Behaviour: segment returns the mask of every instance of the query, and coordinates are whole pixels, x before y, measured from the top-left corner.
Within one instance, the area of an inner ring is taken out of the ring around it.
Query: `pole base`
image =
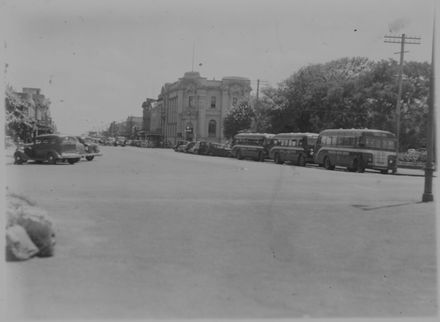
[[[422,202],[432,202],[434,200],[433,195],[432,193],[424,193],[422,197]]]

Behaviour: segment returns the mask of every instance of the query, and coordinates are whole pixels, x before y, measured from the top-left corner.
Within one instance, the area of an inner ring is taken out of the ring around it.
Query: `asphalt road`
[[[43,164],[5,165],[8,190],[27,196],[49,212],[57,228],[56,256],[49,258],[35,258],[25,262],[7,264],[7,305],[9,318],[38,319],[258,318],[408,317],[435,316],[437,307],[436,264],[436,224],[434,203],[420,203],[424,180],[421,176],[362,174],[233,159],[182,154],[169,150],[128,147],[102,147],[104,155],[90,162],[82,161],[74,165],[62,164],[53,166]]]

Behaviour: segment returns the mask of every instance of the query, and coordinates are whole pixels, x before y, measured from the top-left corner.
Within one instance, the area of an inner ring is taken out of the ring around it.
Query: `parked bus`
[[[274,160],[275,163],[280,164],[284,163],[286,161],[291,161],[300,166],[304,166],[308,163],[313,163],[314,161],[313,157],[314,147],[318,137],[318,133],[282,133],[274,135],[273,139],[273,146],[269,152],[269,157]]]
[[[330,129],[325,130],[320,133],[315,146],[314,157],[315,163],[327,169],[332,170],[337,166],[347,167],[349,171],[363,172],[366,168],[378,170],[385,174],[389,171],[395,174],[396,168],[396,139],[393,133],[385,131],[369,129]]]
[[[236,135],[235,134],[232,144],[231,152],[232,156],[238,158],[236,159],[250,158],[254,159],[258,161],[262,161],[269,157],[269,151],[272,144],[272,140],[273,134],[259,133],[240,133]]]

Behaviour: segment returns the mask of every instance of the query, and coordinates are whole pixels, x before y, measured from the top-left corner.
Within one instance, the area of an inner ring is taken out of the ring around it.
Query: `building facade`
[[[151,124],[160,124],[163,142],[172,145],[176,143],[176,141],[184,139],[189,140],[203,140],[215,142],[220,142],[224,141],[223,130],[223,121],[230,109],[242,100],[248,100],[251,92],[250,80],[242,77],[225,77],[220,80],[209,80],[203,77],[197,72],[186,72],[183,77],[173,83],[168,83],[163,86],[160,94],[153,109],[153,104],[146,104],[150,110],[148,118],[144,116],[144,122],[149,119],[150,131],[152,130]]]
[[[33,127],[29,129],[29,133],[26,134],[26,139],[30,139],[30,136],[34,136],[42,134],[52,133],[56,131],[55,125],[51,117],[50,110],[50,101],[42,94],[40,88],[23,88],[21,92],[15,92],[15,96],[16,94],[26,106],[25,113]]]

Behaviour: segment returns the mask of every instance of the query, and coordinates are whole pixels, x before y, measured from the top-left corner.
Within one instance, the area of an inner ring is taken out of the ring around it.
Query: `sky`
[[[196,0],[101,0],[0,0],[1,29],[3,33],[2,49],[4,81],[18,91],[25,87],[41,88],[42,93],[51,100],[51,114],[60,132],[78,134],[91,130],[105,129],[113,121],[123,121],[129,116],[142,116],[141,104],[147,97],[157,98],[163,84],[177,81],[185,72],[193,70],[200,72],[201,76],[218,80],[226,76],[249,77],[254,93],[258,79],[263,86],[276,86],[301,68],[310,64],[328,62],[338,58],[359,56],[377,60],[398,58],[399,44],[384,43],[384,36],[405,34],[422,38],[421,45],[407,45],[406,61],[431,62],[434,0]]]

